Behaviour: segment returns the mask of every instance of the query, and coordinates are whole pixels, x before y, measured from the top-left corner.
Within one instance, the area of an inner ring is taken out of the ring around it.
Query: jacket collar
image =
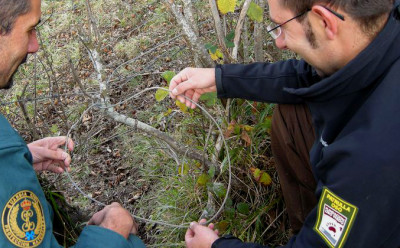
[[[284,88],[285,91],[303,98],[307,101],[326,101],[332,98],[340,96],[347,95],[360,90],[375,82],[388,70],[392,64],[400,58],[400,1],[396,1],[395,7],[393,9],[385,26],[373,41],[358,55],[344,67],[332,75],[306,88]]]

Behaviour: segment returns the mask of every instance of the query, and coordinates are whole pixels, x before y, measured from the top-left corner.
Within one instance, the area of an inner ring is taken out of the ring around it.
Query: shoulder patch
[[[318,204],[317,220],[314,229],[318,234],[322,237],[329,247],[334,248],[339,248],[343,247],[353,225],[358,211],[357,207],[342,199],[336,195],[326,187],[324,187]]]
[[[40,245],[44,238],[46,229],[42,206],[37,196],[31,191],[24,190],[17,193],[11,197],[4,208],[1,221],[3,231],[8,240],[14,245],[18,247],[36,247]]]

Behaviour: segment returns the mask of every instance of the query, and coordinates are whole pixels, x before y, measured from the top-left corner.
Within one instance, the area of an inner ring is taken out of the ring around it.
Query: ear
[[[338,24],[339,18],[327,9],[322,6],[318,5],[314,5],[311,10],[312,13],[319,19],[319,23],[322,25],[327,38],[332,40],[337,35],[338,29]]]

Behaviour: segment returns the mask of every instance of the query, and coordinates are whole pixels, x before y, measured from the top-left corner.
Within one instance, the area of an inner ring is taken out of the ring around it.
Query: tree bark
[[[246,0],[241,11],[238,21],[235,31],[234,46],[232,53],[232,59],[236,62],[238,58],[238,51],[241,34],[242,29],[245,18],[251,2],[253,0]]]
[[[189,23],[186,19],[178,9],[176,5],[172,2],[171,2],[167,0],[166,1],[175,17],[177,21],[181,26],[183,31],[189,40],[191,44],[193,52],[198,54],[200,59],[201,60],[204,67],[206,67],[210,68],[215,66],[215,65],[205,48],[199,37],[198,37],[193,29]]]
[[[264,62],[264,52],[263,48],[264,40],[264,26],[263,22],[260,23],[256,22],[254,26],[254,47],[255,61],[258,62]],[[258,0],[258,3],[260,7],[264,10],[266,5],[266,0]]]

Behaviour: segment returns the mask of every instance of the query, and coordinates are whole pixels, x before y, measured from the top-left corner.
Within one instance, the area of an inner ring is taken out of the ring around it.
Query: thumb
[[[199,227],[200,228],[203,226],[196,222],[191,222],[189,228],[195,235],[196,231],[199,231]]]
[[[178,85],[172,90],[172,94],[175,96],[177,96],[183,94],[188,90],[196,88],[193,82],[194,81],[188,80]]]

